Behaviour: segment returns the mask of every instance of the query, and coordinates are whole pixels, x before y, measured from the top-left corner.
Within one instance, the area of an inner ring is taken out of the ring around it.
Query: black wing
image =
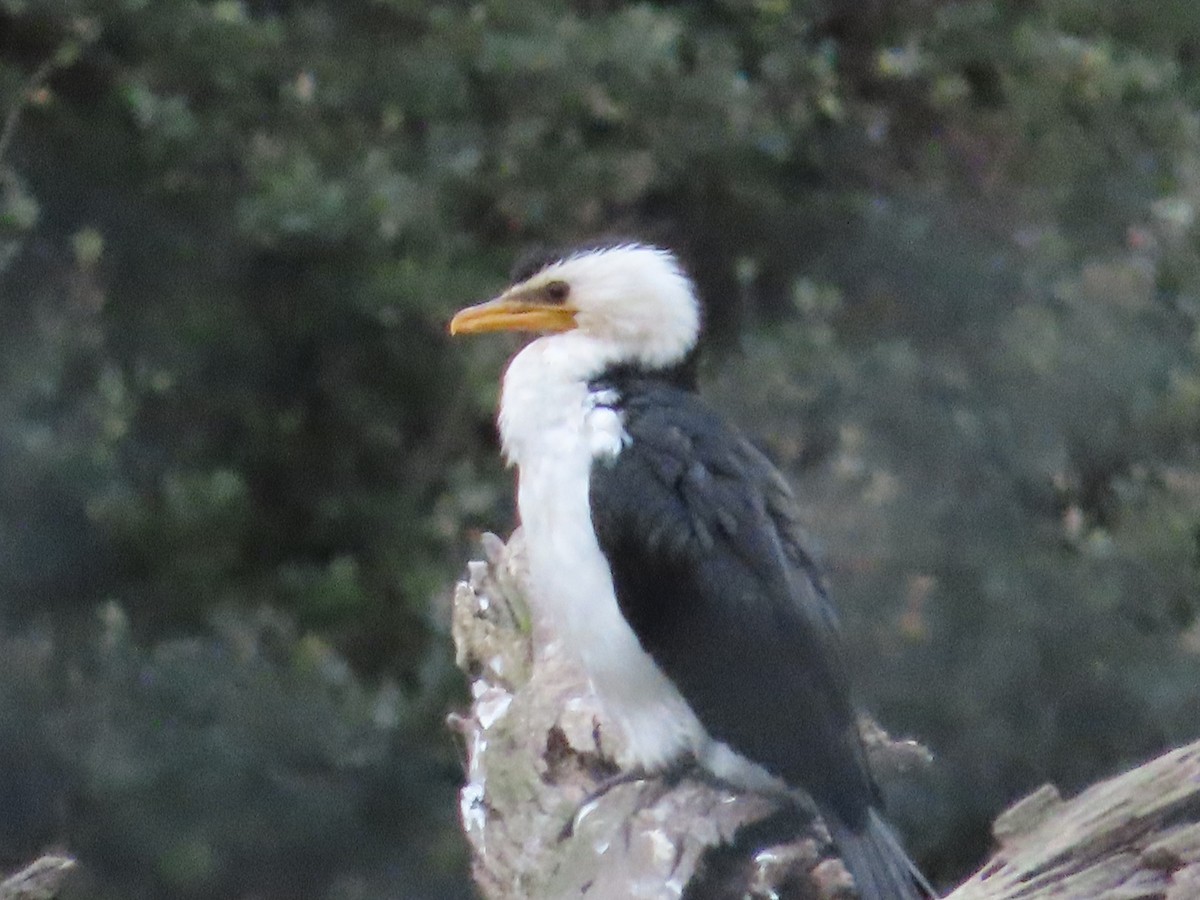
[[[854,828],[879,799],[866,765],[848,692],[847,677],[835,615],[813,564],[801,545],[795,501],[784,479],[766,458],[695,395],[660,383],[624,384],[622,406],[631,443],[613,460],[597,460],[591,473],[591,510],[599,543],[611,566],[619,607],[646,650],[678,688],[709,733],[795,787],[806,789],[822,808],[836,812],[842,821]]]

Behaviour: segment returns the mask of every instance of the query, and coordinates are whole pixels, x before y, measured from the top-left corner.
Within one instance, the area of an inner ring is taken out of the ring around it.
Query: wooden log
[[[67,856],[52,854],[48,854],[39,858],[18,872],[0,882],[0,900],[52,900],[59,895],[67,878],[76,866],[75,860]]]
[[[1051,898],[1058,900],[1134,900],[1165,897],[1169,900],[1200,900],[1200,770],[1200,746],[1198,742],[1167,753],[1146,764],[1094,786],[1069,801],[1062,800],[1053,786],[1045,785],[998,817],[993,829],[999,848],[991,860],[976,874],[950,895],[950,900],[985,900]]]
[[[793,900],[838,900],[855,896],[852,882],[817,818],[798,830],[792,817],[781,828],[779,801],[701,779],[647,779],[620,784],[588,800],[618,772],[613,761],[620,735],[609,729],[583,674],[524,600],[522,543],[519,532],[506,544],[490,534],[483,542],[487,561],[470,563],[468,579],[456,588],[452,627],[458,663],[471,682],[472,706],[449,721],[465,742],[465,782],[460,794],[460,819],[471,850],[473,876],[483,896],[497,900],[521,898],[789,898]],[[1065,801],[1047,785],[996,819],[996,855],[947,900],[1011,900],[1048,897],[1078,900],[1200,900],[1200,743],[1180,749]],[[893,741],[876,724],[862,722],[873,766],[881,770],[928,765],[930,755],[914,741]]]

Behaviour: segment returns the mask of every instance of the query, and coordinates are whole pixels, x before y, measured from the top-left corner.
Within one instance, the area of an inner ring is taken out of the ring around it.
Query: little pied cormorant
[[[503,379],[499,426],[505,456],[518,468],[518,508],[528,555],[531,601],[581,662],[607,715],[623,731],[622,769],[661,771],[690,758],[725,782],[756,790],[803,789],[816,803],[864,899],[924,898],[923,881],[879,813],[881,802],[858,732],[835,614],[815,567],[800,541],[797,505],[784,478],[760,452],[693,392],[685,366],[700,334],[701,311],[693,284],[672,252],[638,242],[577,250],[526,268],[499,298],[460,311],[449,325],[452,334],[508,330],[540,333],[513,358]]]

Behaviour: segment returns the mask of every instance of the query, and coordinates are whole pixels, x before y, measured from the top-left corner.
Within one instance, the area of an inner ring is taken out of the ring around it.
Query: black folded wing
[[[611,566],[619,608],[646,650],[677,687],[710,735],[794,786],[802,788],[852,828],[863,822],[869,807],[877,802],[876,790],[867,769],[848,693],[847,677],[834,613],[813,563],[801,545],[795,502],[788,486],[770,461],[693,394],[654,380],[623,379],[617,388],[630,442],[615,459],[597,459],[591,474],[591,511],[599,543]]]

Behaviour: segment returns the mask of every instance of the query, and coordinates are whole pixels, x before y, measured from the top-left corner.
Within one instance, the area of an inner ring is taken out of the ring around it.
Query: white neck
[[[525,347],[512,359],[504,376],[499,416],[500,439],[509,464],[524,465],[541,452],[554,454],[588,451],[588,458],[600,452],[618,453],[621,441],[619,422],[597,421],[588,415],[596,406],[588,393],[588,383],[621,359],[622,349],[614,342],[577,331],[540,337]]]

